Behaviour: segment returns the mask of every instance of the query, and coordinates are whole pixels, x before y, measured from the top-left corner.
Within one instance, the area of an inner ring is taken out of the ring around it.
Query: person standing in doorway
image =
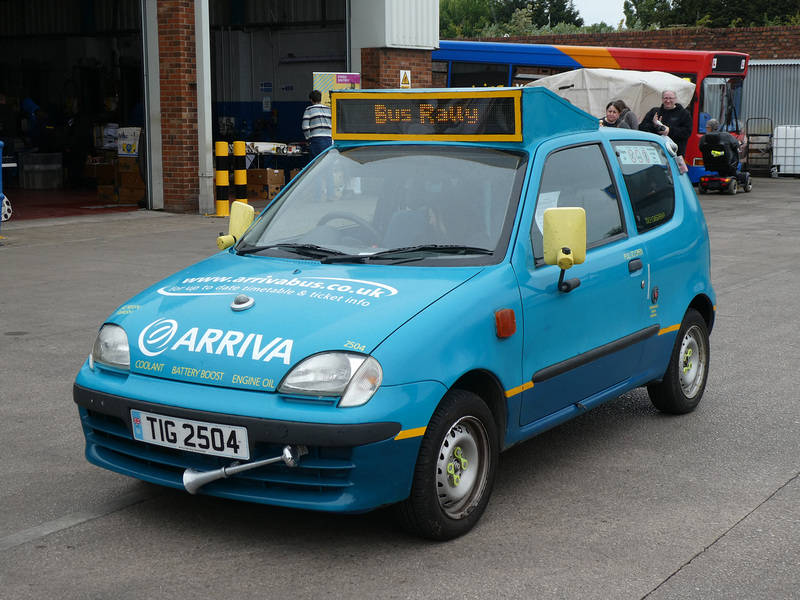
[[[332,144],[331,133],[332,129],[331,120],[331,108],[321,102],[322,96],[320,90],[313,90],[309,95],[312,105],[305,109],[302,121],[302,130],[305,137],[309,144],[310,160],[314,159]]]

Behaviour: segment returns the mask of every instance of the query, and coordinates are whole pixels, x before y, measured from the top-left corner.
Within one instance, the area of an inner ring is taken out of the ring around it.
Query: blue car
[[[691,412],[702,399],[709,371],[709,337],[715,314],[707,227],[691,183],[659,136],[636,131],[598,127],[598,120],[542,88],[494,88],[465,90],[343,91],[332,94],[334,144],[299,175],[256,217],[248,204],[233,203],[229,235],[219,237],[220,252],[150,287],[121,306],[102,325],[89,358],[76,377],[74,391],[91,463],[135,478],[200,494],[301,509],[356,513],[393,505],[402,523],[414,533],[435,540],[453,539],[474,527],[488,505],[500,452],[639,386],[645,386],[656,409],[675,414]]]

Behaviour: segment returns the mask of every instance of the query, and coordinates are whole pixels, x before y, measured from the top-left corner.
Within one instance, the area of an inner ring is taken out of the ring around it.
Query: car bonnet
[[[152,376],[227,387],[274,389],[291,367],[308,356],[330,350],[346,350],[368,353],[416,314],[479,272],[481,267],[428,267],[373,265],[323,265],[317,262],[281,260],[263,257],[241,257],[222,252],[155,285],[120,307],[107,321],[121,325],[127,333],[130,349],[131,371]]]

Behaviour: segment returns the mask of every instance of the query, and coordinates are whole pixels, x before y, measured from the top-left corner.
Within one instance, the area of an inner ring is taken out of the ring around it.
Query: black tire
[[[699,186],[698,190],[699,194],[706,194],[708,190],[707,191],[707,187]]]
[[[706,322],[696,310],[690,308],[684,317],[673,349],[668,367],[662,381],[648,386],[647,390],[652,403],[660,411],[672,414],[685,414],[694,410],[703,396],[709,372],[710,356],[709,336]]]
[[[738,188],[738,184],[736,180],[732,179],[729,183],[727,187],[727,192],[731,195],[735,195],[737,192]]]
[[[474,393],[462,390],[451,390],[444,398],[432,417],[422,441],[415,469],[410,496],[396,507],[398,517],[403,526],[416,535],[437,541],[454,539],[470,531],[480,519],[489,501],[494,481],[499,451],[499,443],[495,422],[487,405]]]
[[[752,187],[752,183],[751,178],[749,174],[747,174],[747,175],[744,187],[744,191],[745,193],[749,193],[751,191]]]

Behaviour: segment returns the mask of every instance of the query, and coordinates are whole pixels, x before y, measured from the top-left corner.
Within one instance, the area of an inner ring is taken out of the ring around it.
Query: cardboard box
[[[268,169],[268,185],[273,186],[283,186],[285,183],[285,175],[283,170]]]
[[[291,169],[290,174],[290,181],[296,177],[301,171],[301,169]]]
[[[114,185],[116,173],[115,165],[111,164],[97,164],[95,167],[95,177],[97,180],[97,185]]]
[[[102,136],[100,140],[101,144],[99,148],[116,150],[118,141],[118,124],[114,123],[108,123],[102,127]]]
[[[98,193],[98,197],[100,201],[108,203],[118,203],[119,199],[118,188],[113,185],[99,185],[97,188]]]
[[[82,173],[82,177],[89,179],[96,179],[96,185],[106,186],[115,184],[116,169],[115,165],[107,163],[86,163],[83,168]]]
[[[269,199],[269,186],[265,185],[254,185],[248,184],[247,189],[247,195],[248,199]]]
[[[118,172],[123,173],[139,173],[138,157],[122,156],[118,158],[117,167]]]
[[[284,186],[282,185],[269,185],[268,188],[268,199],[274,199]]]
[[[138,143],[141,132],[141,128],[135,127],[129,127],[125,128],[119,128],[117,131],[117,152],[119,156],[138,156]]]
[[[127,172],[118,173],[120,187],[138,189],[145,189],[146,186],[139,173]]]
[[[139,201],[144,199],[146,195],[146,189],[138,188],[123,188],[118,189],[119,204],[126,204],[130,205],[134,204],[138,204]]]
[[[247,169],[247,185],[283,185],[285,182],[285,178],[283,170],[269,169]]]

